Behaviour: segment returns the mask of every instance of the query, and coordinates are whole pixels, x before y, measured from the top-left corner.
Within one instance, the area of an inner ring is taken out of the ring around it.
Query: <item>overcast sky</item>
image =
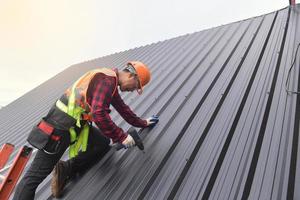
[[[71,65],[88,60],[140,46],[221,25],[268,13],[288,6],[288,0],[187,0],[86,0],[0,0],[0,106],[4,106],[16,99]]]

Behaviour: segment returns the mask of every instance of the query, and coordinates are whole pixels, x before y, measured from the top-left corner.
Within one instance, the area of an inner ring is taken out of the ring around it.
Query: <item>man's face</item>
[[[125,80],[124,80],[120,86],[120,89],[122,92],[129,91],[131,92],[138,89],[139,86],[138,77],[135,75],[128,73],[128,75]]]

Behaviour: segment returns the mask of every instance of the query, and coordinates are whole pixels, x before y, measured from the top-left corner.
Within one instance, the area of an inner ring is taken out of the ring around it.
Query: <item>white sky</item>
[[[16,99],[71,65],[88,60],[140,46],[221,25],[268,13],[288,6],[288,0],[200,0],[90,0],[0,0],[0,106],[4,106]]]

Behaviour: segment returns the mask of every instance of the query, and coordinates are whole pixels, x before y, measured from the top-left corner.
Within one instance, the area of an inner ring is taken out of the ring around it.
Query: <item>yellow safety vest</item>
[[[91,121],[91,106],[87,101],[87,91],[90,83],[93,78],[96,74],[101,73],[106,74],[104,75],[115,77],[116,81],[115,87],[112,94],[113,96],[117,88],[117,78],[116,72],[111,69],[105,68],[101,68],[93,70],[88,72],[81,77],[73,84],[71,88],[67,89],[65,93],[68,98],[68,105],[66,105],[59,100],[56,103],[56,105],[59,109],[76,119],[76,126],[81,127],[80,121],[82,120]],[[84,152],[87,148],[88,137],[89,131],[89,125],[87,122],[78,136],[73,126],[70,129],[70,140],[71,140],[69,152],[69,157],[71,158],[77,156],[80,149]]]

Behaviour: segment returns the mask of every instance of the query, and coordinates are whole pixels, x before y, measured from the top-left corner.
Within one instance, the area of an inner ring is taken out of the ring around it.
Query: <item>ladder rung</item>
[[[32,152],[32,148],[25,146],[21,148],[16,157],[7,175],[2,183],[1,182],[0,189],[0,199],[3,200],[7,200],[12,192],[16,184],[28,161],[30,157]]]
[[[2,169],[6,164],[8,160],[14,149],[14,145],[7,143],[3,145],[0,151],[0,169]]]

